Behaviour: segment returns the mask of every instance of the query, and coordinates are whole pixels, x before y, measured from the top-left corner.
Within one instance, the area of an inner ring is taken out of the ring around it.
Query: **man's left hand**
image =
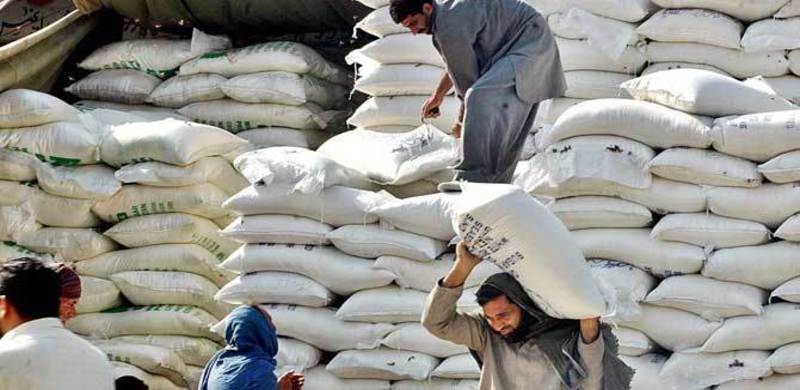
[[[600,326],[599,318],[592,318],[590,319],[586,319],[580,320],[580,327],[581,335],[582,339],[585,344],[590,344],[597,340],[599,336],[599,332]]]

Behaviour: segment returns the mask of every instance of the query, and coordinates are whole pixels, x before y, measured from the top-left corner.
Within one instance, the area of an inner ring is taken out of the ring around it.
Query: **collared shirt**
[[[114,390],[114,377],[112,367],[105,355],[98,349],[66,329],[58,318],[45,318],[24,323],[14,328],[0,338],[0,389],[31,390]]]

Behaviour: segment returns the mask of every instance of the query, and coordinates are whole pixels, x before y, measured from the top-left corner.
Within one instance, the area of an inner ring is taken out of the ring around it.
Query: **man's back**
[[[44,318],[25,323],[13,329],[0,339],[0,389],[29,390],[114,390],[113,369],[104,354],[87,342],[65,329],[57,318]]]

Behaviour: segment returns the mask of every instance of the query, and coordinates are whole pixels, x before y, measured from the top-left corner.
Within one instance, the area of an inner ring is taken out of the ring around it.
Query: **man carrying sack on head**
[[[429,295],[423,315],[422,323],[427,330],[439,338],[468,347],[481,366],[480,389],[485,390],[629,390],[633,371],[617,358],[617,343],[609,328],[600,324],[598,318],[579,320],[565,320],[549,317],[532,301],[518,281],[507,273],[499,273],[488,278],[475,294],[482,309],[482,315],[458,313],[455,306],[462,293],[464,283],[473,269],[482,259],[470,253],[463,242],[457,246],[456,262],[446,277],[442,279]]]
[[[556,45],[545,18],[531,6],[520,0],[390,0],[390,13],[395,23],[402,24],[414,34],[432,35],[434,45],[446,64],[447,70],[434,93],[422,106],[422,119],[438,116],[445,95],[455,86],[456,94],[463,104],[452,133],[463,140],[463,159],[456,169],[456,180],[491,183],[510,183],[526,138],[532,126],[539,102],[562,95],[566,85]]]

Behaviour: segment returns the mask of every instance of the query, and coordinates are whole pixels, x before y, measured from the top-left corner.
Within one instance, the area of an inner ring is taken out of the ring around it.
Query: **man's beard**
[[[516,328],[512,332],[507,335],[502,335],[501,333],[494,331],[498,334],[504,338],[507,342],[514,343],[526,341],[528,333],[528,330],[532,324],[534,320],[534,318],[522,309],[520,322]]]
[[[432,35],[432,18],[430,15],[426,15],[425,18],[425,28],[423,32],[423,34],[430,35]]]

